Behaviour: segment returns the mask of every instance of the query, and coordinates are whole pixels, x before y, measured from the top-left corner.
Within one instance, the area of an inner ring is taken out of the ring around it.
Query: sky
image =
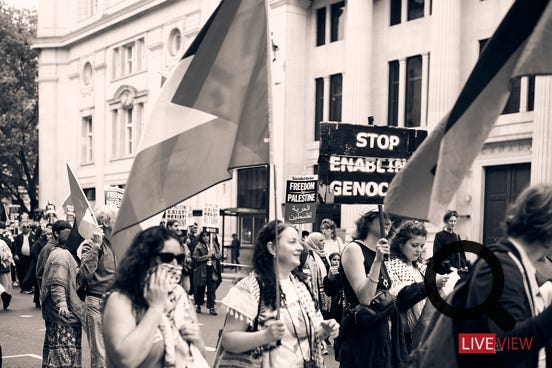
[[[20,8],[38,9],[38,0],[5,0],[5,2],[11,5]]]

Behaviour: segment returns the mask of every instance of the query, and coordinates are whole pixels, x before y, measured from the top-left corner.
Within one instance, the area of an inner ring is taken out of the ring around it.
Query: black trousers
[[[216,294],[215,296],[216,288],[216,281],[213,280],[213,276],[214,270],[213,266],[207,266],[207,276],[206,285],[201,286],[197,285],[195,289],[194,300],[196,305],[201,307],[204,303],[205,290],[207,293],[207,308],[211,309],[215,307],[215,302]]]

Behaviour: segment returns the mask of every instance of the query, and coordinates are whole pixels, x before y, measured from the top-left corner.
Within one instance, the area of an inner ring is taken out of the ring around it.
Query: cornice
[[[32,47],[36,49],[59,48],[64,48],[69,47],[77,43],[98,35],[103,33],[117,26],[133,20],[133,19],[142,15],[154,9],[165,6],[175,2],[175,0],[143,0],[134,3],[111,14],[105,15],[96,21],[63,36],[55,37],[39,37],[34,40]]]

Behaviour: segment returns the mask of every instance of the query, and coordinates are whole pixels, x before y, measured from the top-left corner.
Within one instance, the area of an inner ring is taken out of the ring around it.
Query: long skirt
[[[75,324],[71,325],[46,322],[46,330],[43,351],[43,359],[42,368],[64,368],[81,367],[81,359],[82,355],[81,344],[81,339],[82,329],[81,324]]]

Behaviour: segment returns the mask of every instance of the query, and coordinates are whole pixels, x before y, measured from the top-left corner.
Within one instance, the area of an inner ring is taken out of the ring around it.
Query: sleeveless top
[[[343,263],[341,263],[339,267],[339,274],[340,274],[346,301],[349,308],[351,308],[359,304],[359,300],[349,282],[343,268]],[[376,255],[376,253],[356,241],[353,241],[361,248],[364,258],[364,266],[366,277],[367,277]],[[377,289],[377,291],[384,290],[388,290],[391,286],[391,282],[384,263],[382,261]]]

